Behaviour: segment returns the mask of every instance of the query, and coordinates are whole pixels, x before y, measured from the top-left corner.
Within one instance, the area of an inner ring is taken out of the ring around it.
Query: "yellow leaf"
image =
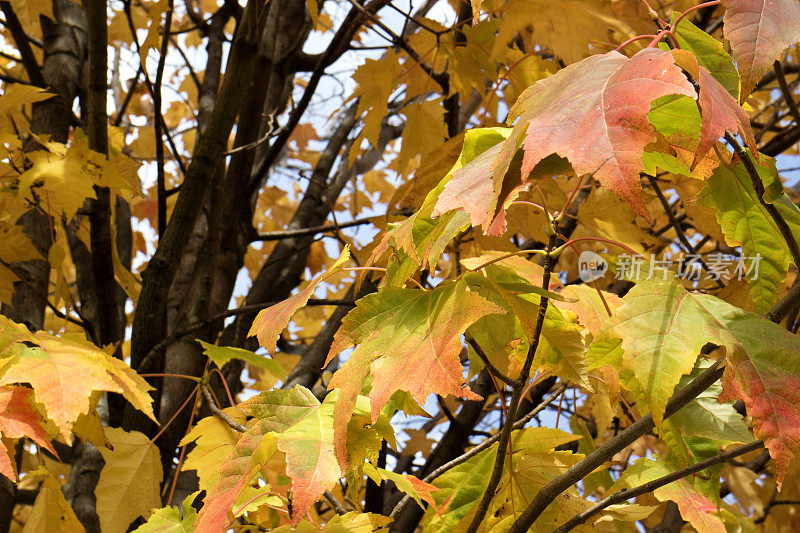
[[[364,119],[363,137],[373,145],[377,145],[381,123],[388,109],[388,100],[398,84],[401,71],[397,55],[390,47],[384,57],[378,60],[366,59],[365,63],[354,72],[353,79],[359,84],[354,95],[360,98],[358,108],[359,115],[366,112]],[[354,148],[358,148],[359,140],[354,144]]]
[[[84,530],[62,492],[59,482],[48,472],[41,485],[30,516],[25,525],[22,533],[51,533],[55,532],[66,533],[82,533]]]
[[[135,432],[127,432],[119,428],[105,428],[106,436],[113,446],[113,451],[105,448],[99,448],[105,461],[95,492],[97,499],[96,509],[100,518],[101,528],[104,533],[123,533],[127,531],[132,521],[147,514],[150,509],[161,507],[160,484],[162,477],[162,467],[158,450],[143,433]]]
[[[159,32],[161,24],[161,15],[168,11],[168,0],[161,0],[147,9],[147,17],[150,21],[148,33],[145,39],[140,45],[139,53],[141,64],[145,67],[148,53],[151,48],[160,48],[160,39]]]

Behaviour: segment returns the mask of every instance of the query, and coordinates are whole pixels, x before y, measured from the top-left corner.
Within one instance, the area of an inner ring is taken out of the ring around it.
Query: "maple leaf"
[[[465,135],[463,149],[455,165],[439,185],[436,197],[436,202],[431,213],[434,218],[454,209],[462,209],[469,215],[473,226],[483,226],[487,232],[492,228],[492,234],[502,233],[505,227],[505,219],[502,212],[496,214],[496,206],[503,180],[503,176],[495,180],[491,171],[491,163],[499,152],[501,144],[513,131],[509,128],[482,128],[468,131]]]
[[[364,469],[365,472],[375,483],[380,485],[383,481],[392,481],[399,491],[409,494],[422,508],[424,501],[436,508],[436,502],[432,495],[435,492],[441,490],[437,487],[421,480],[414,475],[406,474],[401,474],[381,468],[377,468],[366,462]]]
[[[752,180],[741,161],[734,160],[731,165],[721,164],[707,181],[697,200],[699,204],[713,208],[728,245],[742,247],[742,255],[749,258],[760,257],[758,261],[758,273],[746,276],[756,313],[766,313],[776,301],[778,289],[786,278],[791,255],[784,239],[774,237],[781,233],[773,219],[760,202],[752,184]],[[754,161],[755,167],[763,181],[767,182],[777,176],[774,160]],[[795,231],[800,230],[800,218],[795,210],[781,203],[774,203],[776,208]]]
[[[170,506],[158,509],[152,514],[146,522],[133,531],[133,533],[191,533],[195,531],[194,525],[197,518],[197,512],[192,505],[192,503],[196,496],[196,492],[186,497],[181,506],[181,509],[175,506]]]
[[[730,43],[732,52],[741,73],[741,98],[748,96],[774,61],[780,59],[783,52],[787,47],[800,41],[800,4],[794,0],[723,0],[723,4],[726,8],[723,21],[724,36]]]
[[[750,125],[750,118],[744,110],[719,81],[704,67],[699,65],[695,55],[686,51],[675,50],[673,54],[678,65],[692,75],[699,84],[699,96],[698,103],[701,111],[702,119],[699,140],[695,153],[695,161],[693,165],[708,152],[717,141],[728,131],[741,134],[747,146],[756,152],[757,146]]]
[[[709,312],[703,301],[704,296],[687,292],[676,280],[666,281],[652,279],[638,283],[624,298],[625,303],[608,323],[598,340],[613,336],[621,339],[624,352],[620,370],[632,371],[637,381],[636,394],[641,404],[647,407],[652,414],[657,427],[661,427],[665,407],[681,377],[691,372],[701,348],[708,342],[717,338],[721,324],[718,318]]]
[[[0,436],[16,439],[25,437],[29,438],[38,445],[56,455],[57,455],[51,444],[40,414],[32,407],[31,400],[33,389],[17,386],[2,386],[0,390]]]
[[[463,370],[459,357],[463,348],[460,337],[469,325],[485,315],[504,312],[502,308],[469,291],[464,281],[442,283],[432,291],[413,290],[388,287],[357,301],[356,306],[343,320],[329,353],[328,362],[346,348],[354,344],[358,345],[329,383],[329,389],[341,388],[334,413],[339,423],[336,427],[336,451],[341,463],[346,464],[345,440],[346,434],[346,421],[351,420],[354,403],[368,376],[373,375],[370,394],[372,421],[376,421],[383,406],[396,390],[409,391],[419,403],[423,403],[429,394],[452,395],[468,399],[479,399],[464,383]]]
[[[669,421],[686,436],[704,437],[715,441],[728,443],[735,442],[748,443],[753,440],[752,433],[744,422],[742,415],[735,410],[732,403],[721,403],[719,399],[722,393],[722,384],[714,383],[691,402],[670,417]],[[682,388],[712,363],[709,361],[700,361],[692,373],[681,378],[678,387]]]
[[[240,436],[233,449],[219,468],[219,475],[205,500],[204,506],[199,515],[197,527],[198,531],[221,531],[228,523],[228,512],[246,485],[275,451],[284,452],[286,459],[286,474],[292,479],[292,523],[297,525],[313,504],[342,477],[342,471],[334,453],[334,407],[338,393],[329,394],[321,404],[307,388],[297,386],[290,390],[265,391],[241,404],[240,408],[254,418],[247,431]],[[354,415],[365,416],[370,412],[365,399],[361,399]],[[213,443],[205,439],[203,456],[219,453],[211,448]],[[201,432],[186,437],[185,441],[198,437],[198,444],[204,442]],[[391,430],[386,419],[377,424]],[[362,445],[357,442],[348,442],[354,449]],[[383,438],[393,441],[393,436],[383,434]],[[357,437],[363,439],[365,435],[361,434]]]
[[[27,473],[32,478],[43,477],[31,514],[25,524],[24,531],[32,533],[49,533],[57,531],[63,533],[84,533],[84,529],[63,494],[59,480],[43,468]]]
[[[671,21],[671,27],[680,48],[692,52],[700,66],[705,67],[718,82],[738,101],[740,90],[740,77],[733,59],[725,50],[722,43],[693,24],[688,17],[681,20],[676,27],[675,22],[681,13],[673,10]]]
[[[492,167],[495,178],[505,175],[522,137],[524,154],[521,169],[522,177],[527,176],[538,162],[553,153],[568,159],[578,175],[590,173],[603,185],[612,190],[638,213],[650,220],[650,215],[641,198],[640,174],[645,146],[655,140],[655,131],[646,118],[652,103],[657,98],[668,95],[681,95],[696,98],[695,90],[675,63],[671,53],[656,49],[644,49],[629,59],[617,52],[596,55],[569,66],[550,77],[538,82],[521,95],[510,112],[509,121],[519,118]]]
[[[800,416],[800,367],[796,355],[800,345],[800,338],[777,326],[766,326],[772,322],[747,317],[742,325],[742,335],[748,335],[746,346],[728,350],[726,367],[723,376],[723,392],[719,398],[720,402],[744,400],[747,412],[753,419],[753,431],[757,439],[762,440],[776,464],[776,479],[779,489],[792,459],[800,447],[800,425],[797,421]]]
[[[370,142],[373,146],[377,146],[382,121],[388,110],[388,103],[392,93],[399,84],[399,78],[402,71],[396,54],[390,47],[384,57],[378,60],[366,59],[363,65],[357,68],[352,77],[359,84],[353,95],[359,98],[357,111],[359,115],[366,113],[364,120],[364,127],[350,154],[350,162],[352,163],[359,147],[361,138]]]
[[[272,530],[276,533],[314,533],[318,532],[329,533],[372,533],[376,531],[380,531],[391,522],[390,518],[378,514],[370,513],[349,512],[343,515],[337,515],[332,518],[322,527],[315,525],[308,521],[304,521],[296,526],[282,526]]]
[[[219,418],[211,416],[199,420],[189,433],[180,442],[180,446],[185,446],[193,441],[195,445],[187,456],[183,468],[187,470],[196,470],[199,481],[199,489],[209,491],[216,484],[220,476],[218,470],[220,457],[228,457],[233,452],[238,440],[238,434],[225,422]],[[222,410],[225,414],[238,423],[245,423],[245,413],[238,407],[234,406]]]
[[[680,479],[676,481],[658,488],[653,491],[654,496],[660,501],[673,501],[677,504],[682,517],[699,531],[713,533],[724,533],[726,528],[717,512],[717,505],[708,498],[699,492],[685,479]],[[611,490],[622,486],[631,488],[667,475],[674,471],[661,459],[655,461],[645,458],[640,458],[625,470],[622,476]]]
[[[529,501],[547,483],[581,460],[584,456],[567,451],[555,451],[557,446],[579,439],[580,435],[572,435],[554,428],[536,427],[514,432],[510,445],[510,465],[500,482],[485,518],[481,525],[481,531],[506,531],[525,507],[519,503]],[[590,507],[591,503],[581,498],[576,489],[574,487],[557,497],[538,519],[532,531],[544,533],[554,530],[563,523],[565,516],[572,516]],[[461,526],[470,522],[474,514],[474,506],[461,521]],[[480,453],[490,453],[496,455],[496,446],[492,445],[490,449]]]
[[[245,349],[227,346],[217,346],[198,339],[195,340],[204,348],[203,353],[217,365],[220,369],[229,361],[235,359],[243,361],[252,367],[262,368],[270,374],[280,379],[285,380],[287,374],[285,369],[276,361]]]
[[[495,55],[499,54],[499,48],[506,45],[517,33],[530,25],[533,31],[534,42],[538,45],[544,44],[566,63],[574,63],[589,55],[594,47],[592,43],[604,43],[608,41],[609,30],[613,29],[622,40],[634,36],[637,32],[616,15],[610,7],[609,2],[597,2],[593,0],[564,0],[554,3],[543,0],[512,0],[504,6],[502,20],[495,46]]]
[[[720,402],[743,399],[752,419],[755,437],[763,440],[777,466],[776,480],[780,486],[792,458],[800,446],[800,386],[800,364],[796,355],[800,349],[800,338],[761,316],[738,308],[710,295],[688,292],[674,279],[666,281],[652,279],[638,283],[625,297],[625,304],[610,323],[608,331],[621,338],[625,353],[620,364],[610,362],[619,368],[632,372],[636,379],[635,393],[641,404],[649,407],[658,428],[663,420],[664,407],[680,377],[691,371],[700,349],[709,341],[725,346],[728,358],[723,379],[723,392],[719,397]]]
[[[349,246],[345,246],[339,257],[327,271],[311,280],[304,289],[277,304],[260,311],[252,323],[248,336],[257,335],[260,344],[270,353],[274,353],[280,333],[285,329],[296,310],[305,305],[318,285],[323,281],[339,271],[350,259]]]
[[[42,331],[31,334],[5,317],[0,316],[0,339],[6,338],[0,342],[0,386],[18,383],[29,383],[33,388],[35,400],[44,406],[48,416],[56,425],[67,442],[72,443],[71,429],[78,417],[89,410],[92,391],[107,391],[121,393],[138,409],[153,418],[152,399],[147,393],[151,387],[129,367],[123,362],[110,356],[86,340],[82,334],[64,334],[59,338]]]
[[[162,467],[158,450],[148,437],[138,432],[127,432],[121,428],[105,428],[105,435],[112,445],[112,449],[104,448],[99,449],[105,461],[96,488],[97,501],[96,506],[102,531],[112,533],[128,531],[131,522],[147,513],[151,509],[159,507],[161,503],[160,485],[162,478]]]

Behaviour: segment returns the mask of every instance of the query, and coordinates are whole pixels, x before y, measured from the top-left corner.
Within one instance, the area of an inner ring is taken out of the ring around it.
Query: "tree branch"
[[[610,440],[600,446],[578,463],[542,487],[525,510],[510,527],[508,533],[525,533],[540,515],[560,494],[595,470],[621,450],[655,427],[651,414],[647,414]],[[725,365],[725,358],[718,360],[681,390],[674,394],[667,404],[663,418],[666,419],[692,401],[722,376]]]
[[[577,515],[554,531],[554,533],[565,533],[582,524],[589,518],[595,514],[610,506],[653,491],[663,486],[705,469],[714,465],[722,463],[749,452],[759,449],[764,446],[762,441],[755,441],[720,454],[662,477],[632,488],[615,493],[601,500],[591,507]]]
[[[506,450],[509,444],[516,412],[528,381],[533,360],[539,344],[549,300],[545,295],[540,297],[540,307],[526,359],[519,377],[512,387],[513,392],[508,410],[507,418],[502,428],[496,458],[488,485],[477,507],[476,513],[466,533],[475,533],[483,520],[502,476],[506,459]],[[552,231],[547,248],[548,255],[546,256],[542,281],[542,287],[546,292],[549,288],[549,282],[557,259],[548,253],[553,250],[558,233],[556,224],[549,221]]]

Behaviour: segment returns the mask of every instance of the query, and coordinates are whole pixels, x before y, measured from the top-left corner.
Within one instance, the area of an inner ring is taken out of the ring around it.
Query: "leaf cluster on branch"
[[[498,0],[393,2],[389,0],[116,0],[100,2],[2,0],[0,78],[0,532],[248,531],[409,532],[726,531],[793,530],[800,502],[800,207],[791,162],[800,141],[800,3],[796,0]]]

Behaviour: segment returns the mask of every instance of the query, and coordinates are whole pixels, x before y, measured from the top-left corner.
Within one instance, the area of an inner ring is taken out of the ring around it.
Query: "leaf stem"
[[[689,14],[702,8],[714,6],[720,4],[720,0],[710,0],[712,1],[705,2],[692,7],[688,9],[680,15],[677,18],[673,24],[670,25],[671,29],[676,28],[679,22],[685,17]]]

